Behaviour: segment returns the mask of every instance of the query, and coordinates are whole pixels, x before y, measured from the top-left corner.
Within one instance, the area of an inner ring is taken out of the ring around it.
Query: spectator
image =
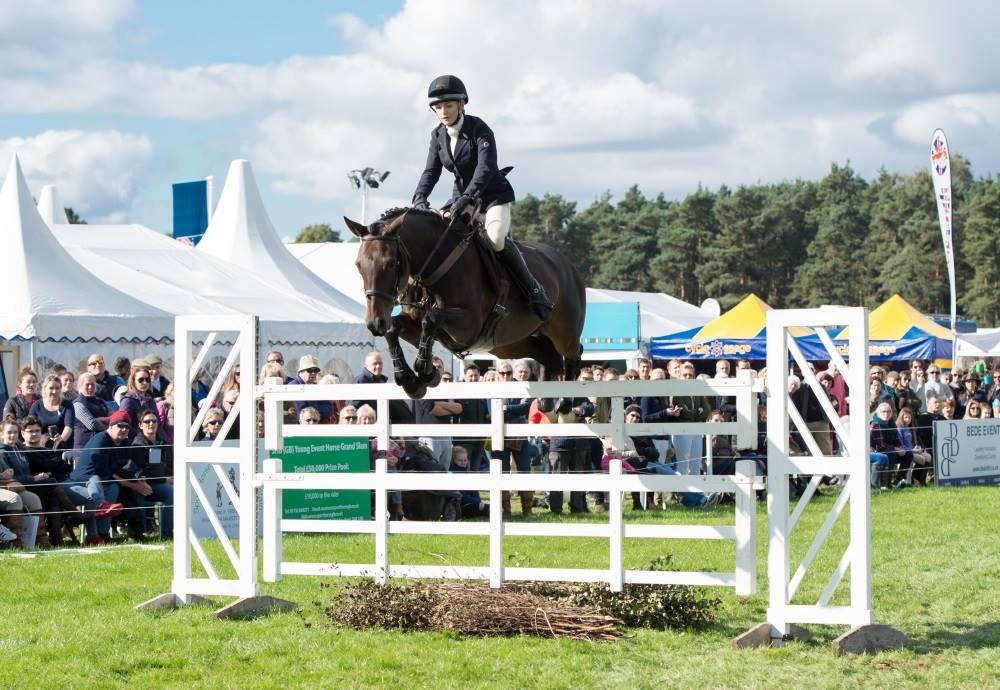
[[[114,373],[115,381],[115,388],[122,385],[125,385],[134,367],[134,363],[124,356],[119,356],[114,359],[112,365],[112,369]],[[136,360],[137,362],[142,360]]]
[[[199,368],[192,381],[191,388],[191,396],[192,406],[191,408],[193,412],[199,409],[202,401],[206,399],[209,392],[209,388],[204,382],[204,370]]]
[[[163,442],[169,444],[173,444],[174,416],[174,383],[169,383],[166,387],[163,397],[157,400],[157,413],[159,421],[158,428],[158,433]]]
[[[669,400],[667,411],[667,417],[676,422],[703,422],[707,420],[708,414],[712,408],[708,400],[703,396],[672,396]],[[675,469],[681,474],[698,474],[701,462],[701,435],[687,435],[673,434],[672,442],[675,452]],[[695,380],[695,366],[689,362],[684,362],[679,369],[680,377],[684,380]]]
[[[569,473],[586,471],[589,442],[586,438],[560,437],[551,438],[548,456],[548,471],[552,473]],[[580,423],[593,414],[593,405],[586,397],[573,398],[543,399],[538,402],[538,408],[552,423]],[[590,512],[587,506],[585,492],[571,492],[569,503],[570,513],[581,513]],[[553,514],[561,514],[563,507],[563,491],[551,491],[549,499],[550,509]]]
[[[119,383],[116,377],[106,370],[103,356],[95,353],[90,355],[87,360],[87,371],[95,376],[96,386],[97,384],[96,395],[106,401],[112,401],[115,389],[124,382]]]
[[[974,399],[967,402],[962,410],[963,414],[961,418],[966,420],[982,418],[982,410],[986,404]],[[958,413],[958,406],[956,406],[956,416]]]
[[[730,363],[726,360],[717,360],[715,366],[716,372],[714,378],[719,379],[725,379],[730,378]]]
[[[355,407],[350,405],[346,405],[339,410],[338,420],[339,424],[353,424],[357,423],[357,411]]]
[[[142,496],[147,496],[152,492],[147,483],[140,478],[141,470],[134,458],[134,453],[130,439],[132,429],[127,412],[120,410],[111,415],[108,429],[93,436],[83,449],[70,477],[70,485],[77,488],[88,487],[91,497],[101,501],[116,502],[123,489],[129,489]],[[97,544],[110,542],[111,516],[96,519]],[[126,519],[129,537],[141,539],[141,521],[137,510],[129,510]]]
[[[76,389],[76,383],[74,374],[67,370],[65,370],[59,373],[59,377],[62,388],[62,394],[63,400],[72,405],[78,393]]]
[[[894,420],[896,416],[890,402],[884,401],[877,406],[876,411],[871,420],[871,442],[873,451],[887,455],[889,459],[886,471],[881,474],[878,484],[879,488],[887,488],[891,484],[898,488],[907,486],[905,478],[912,466],[913,454],[902,447]],[[889,475],[894,472],[894,476]]]
[[[127,385],[127,391],[121,399],[120,410],[128,414],[131,426],[137,433],[139,420],[144,412],[150,412],[157,415],[156,398],[151,389],[151,382],[150,369],[143,367],[135,367],[130,374]]]
[[[30,409],[37,399],[37,376],[34,371],[26,367],[19,372],[16,394],[7,400],[3,408],[2,417],[13,416],[16,420],[28,416]]]
[[[2,433],[0,449],[0,485],[5,489],[19,494],[23,508],[28,513],[39,517],[35,530],[35,542],[41,549],[50,546],[48,526],[43,518],[53,503],[52,486],[48,473],[42,472],[32,474],[28,459],[18,443],[21,427],[13,416],[9,415],[4,418],[0,429]],[[30,424],[33,435],[41,439],[41,426],[35,418],[28,416],[20,419],[20,424],[25,425]],[[14,531],[23,534],[19,524]]]
[[[231,369],[222,389],[223,393],[230,390],[234,390],[239,391],[241,386],[241,366],[237,361]]]
[[[60,451],[46,448],[47,439],[38,420],[30,416],[21,420],[20,430],[21,442],[24,449],[28,467],[22,469],[24,475],[34,477],[41,482],[32,487],[32,491],[38,495],[46,514],[41,522],[48,525],[49,544],[61,545],[64,522],[71,539],[75,538],[72,531],[72,526],[82,524],[83,520],[61,485],[68,480],[73,467],[63,459]]]
[[[510,473],[512,458],[518,473],[530,474],[531,470],[531,460],[539,450],[526,438],[507,438],[502,449],[493,451],[493,457],[501,459],[501,466],[504,473]],[[503,401],[504,420],[508,424],[526,424],[532,398],[509,398]],[[533,511],[534,490],[519,491],[522,516],[531,516]],[[498,363],[497,374],[501,382],[513,381],[515,367],[510,361],[503,360]],[[507,497],[506,505],[510,503],[509,492]]]
[[[752,369],[751,363],[748,359],[742,358],[737,360],[736,367],[737,372],[744,370],[748,370]]]
[[[979,418],[981,415],[980,411],[987,402],[987,397],[985,392],[980,387],[980,379],[978,375],[974,373],[970,373],[963,379],[964,390],[961,390],[956,397],[956,415],[960,415],[964,418]],[[966,407],[971,406],[973,402],[981,404],[976,405],[976,413],[974,417],[966,413]]]
[[[625,447],[620,449],[614,447],[611,437],[605,437],[602,442],[605,450],[601,464],[602,471],[608,472],[612,458],[622,458],[622,473],[650,473],[669,476],[681,476],[676,470],[652,459],[656,451],[650,439],[642,437],[630,437],[626,439]],[[710,497],[698,492],[682,492],[680,496],[682,505],[687,508],[707,508],[718,504],[723,494],[714,494]],[[633,405],[626,410],[626,423],[638,423],[642,413]],[[639,496],[633,493],[633,509],[643,509]]]
[[[941,373],[939,368],[936,364],[932,364],[926,368],[927,381],[922,388],[922,396],[919,392],[918,395],[925,406],[926,404],[926,398],[932,394],[939,398],[940,402],[946,398],[953,399],[953,395],[949,386],[941,380]]]
[[[489,505],[483,502],[479,490],[461,490],[461,505],[463,518],[485,517],[489,515]],[[454,473],[468,473],[470,469],[468,454],[464,446],[454,445],[448,471]],[[530,515],[530,508],[527,514]]]
[[[825,373],[831,377],[831,385],[828,392],[832,399],[837,403],[835,408],[840,416],[848,416],[849,410],[847,399],[847,390],[846,383],[835,362],[830,361],[825,371],[821,372],[821,375]]]
[[[315,408],[310,406],[306,406],[299,412],[298,421],[299,424],[308,425],[317,425],[321,423],[321,417],[319,411]]]
[[[490,420],[489,408],[486,399],[476,398],[478,399],[457,400],[456,404],[461,405],[461,410],[456,416],[456,421],[460,424],[488,424]],[[468,453],[471,472],[478,472],[487,468],[483,467],[485,463],[484,439],[465,438],[454,443],[465,448]],[[469,362],[464,367],[464,381],[468,383],[474,383],[479,381],[480,370],[475,363]],[[504,508],[506,517],[510,515],[510,497],[508,492]]]
[[[639,358],[637,362],[637,369],[640,380],[649,380],[652,367],[651,361],[647,358]]]
[[[947,420],[955,420],[955,404],[953,399],[949,396],[940,400],[939,405],[940,415]]]
[[[639,376],[638,372],[634,368],[630,368],[625,371],[623,375],[623,379],[628,380],[638,380]]]
[[[446,371],[441,374],[441,383],[453,383],[453,375],[449,372]]]
[[[305,355],[299,359],[298,368],[298,376],[289,383],[293,384],[314,385],[319,383],[321,371],[316,358],[310,355]],[[320,413],[321,423],[328,423],[335,419],[333,403],[328,400],[300,400],[295,402],[295,410],[299,415],[305,407],[312,407]]]
[[[921,409],[921,402],[918,396],[910,387],[911,379],[911,374],[908,370],[899,372],[897,383],[894,388],[895,396],[899,410],[906,406],[915,413]]]
[[[59,376],[50,373],[44,380],[42,386],[42,396],[33,403],[29,411],[29,416],[37,419],[42,427],[47,433],[44,445],[49,445],[53,448],[68,447],[73,436],[75,416],[72,404],[65,402],[62,396],[62,384]]]
[[[199,440],[214,441],[218,436],[224,423],[225,417],[225,413],[220,408],[212,408],[208,410],[203,421]]]
[[[652,369],[650,375],[650,380],[664,380],[668,377],[666,371],[662,368],[657,367]]]
[[[159,537],[162,541],[173,537],[173,478],[174,474],[172,448],[159,433],[160,423],[158,417],[154,414],[145,411],[140,420],[139,430],[132,442],[135,462],[140,467],[140,476],[152,490],[147,496],[133,491],[132,498],[137,508],[140,534],[145,534],[148,524],[146,505],[151,502],[161,504],[159,527]]]
[[[169,379],[161,373],[163,361],[158,355],[152,354],[145,358],[149,368],[149,372],[151,380],[151,389],[155,397],[163,397],[167,388],[171,383]]]
[[[371,425],[376,423],[377,419],[375,409],[368,405],[363,405],[357,409],[357,423],[364,425]]]
[[[682,379],[682,362],[678,359],[670,359],[667,364],[667,372],[670,379]]]
[[[931,455],[920,444],[914,424],[914,415],[911,408],[904,407],[899,410],[896,420],[896,426],[900,447],[912,454],[912,463],[905,478],[907,485],[911,485],[915,482],[922,484],[926,484],[928,474],[930,470],[932,459]]]
[[[286,383],[290,380],[286,376],[282,365],[275,362],[268,362],[262,366],[258,381],[258,385],[264,385],[270,379],[279,379],[282,384]]]
[[[95,375],[88,372],[80,375],[78,379],[79,393],[73,404],[74,414],[73,439],[73,449],[81,449],[93,435],[106,429],[110,412],[106,401],[96,395],[97,386]]]
[[[830,426],[829,419],[811,386],[807,385],[800,385],[792,396],[792,400],[811,434],[814,441],[823,455],[828,456],[832,455]],[[823,379],[829,381],[828,385],[832,387],[832,378],[827,376]]]

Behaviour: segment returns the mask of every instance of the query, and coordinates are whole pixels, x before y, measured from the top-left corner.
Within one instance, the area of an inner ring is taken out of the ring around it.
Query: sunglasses
[[[97,360],[95,361],[90,361],[86,364],[89,366],[103,365],[105,361],[101,360]]]
[[[270,359],[266,361],[268,362],[266,363],[273,363],[284,364],[284,361],[281,359]]]
[[[131,425],[128,423],[122,422],[114,424],[116,428],[122,430],[127,430],[131,428]]]
[[[513,372],[511,371],[498,371],[497,374],[501,376],[508,376],[513,374]]]
[[[154,425],[158,424],[158,420],[156,419],[145,419],[141,421],[142,426],[143,425]]]
[[[220,420],[213,420],[206,423],[210,426],[222,425],[224,421]]]
[[[150,382],[150,378],[136,378],[136,382],[139,383],[148,383]]]
[[[355,421],[357,420],[357,416],[343,416],[339,419],[350,421]]]
[[[234,371],[233,374],[235,376],[240,376],[241,374],[241,372],[237,370],[238,371]]]
[[[302,370],[306,373],[311,374],[317,374],[320,372],[320,368],[316,367],[312,367]]]

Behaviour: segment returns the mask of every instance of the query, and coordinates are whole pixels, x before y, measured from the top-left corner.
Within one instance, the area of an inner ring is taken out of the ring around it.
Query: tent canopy
[[[345,296],[363,307],[365,301],[363,280],[355,265],[360,242],[326,242],[324,243],[294,243],[285,245],[288,252],[319,278]]]
[[[750,294],[728,311],[703,326],[665,336],[651,338],[650,355],[659,359],[679,357],[697,359],[743,358],[759,360],[766,358],[766,314],[771,308],[756,295]],[[813,332],[808,329],[791,329],[794,336],[805,336]]]
[[[36,209],[18,160],[15,154],[0,194],[0,246],[4,246],[5,286],[3,312],[0,316],[0,338],[8,340],[32,340],[117,342],[156,341],[173,336],[173,322],[170,314],[143,302],[94,276],[79,264],[59,242]]]
[[[959,334],[956,339],[956,357],[978,357],[989,356],[996,357],[1000,356],[1000,328],[984,329],[973,333]]]
[[[875,361],[898,361],[916,359],[937,360],[941,366],[949,367],[952,356],[952,333],[920,312],[899,295],[895,294],[869,314],[870,360]],[[845,329],[835,336],[837,340],[847,340],[850,329]]]
[[[314,274],[292,255],[281,241],[265,210],[250,164],[247,160],[232,161],[217,208],[205,233],[197,247],[198,251],[229,262],[250,271],[255,278],[290,291],[304,294],[331,305],[346,314],[352,314],[360,321],[364,311],[357,302],[349,298]]]

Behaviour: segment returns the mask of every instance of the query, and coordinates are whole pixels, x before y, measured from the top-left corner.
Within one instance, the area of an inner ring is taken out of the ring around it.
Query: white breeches
[[[511,216],[510,203],[494,205],[487,209],[484,215],[484,222],[486,233],[495,252],[501,251],[510,232]]]

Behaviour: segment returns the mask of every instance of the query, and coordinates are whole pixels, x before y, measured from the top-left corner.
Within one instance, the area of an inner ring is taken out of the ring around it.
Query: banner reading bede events
[[[1000,483],[1000,419],[983,419],[979,420],[947,420],[934,422],[935,454],[935,474],[937,485],[944,486],[993,484]]]

